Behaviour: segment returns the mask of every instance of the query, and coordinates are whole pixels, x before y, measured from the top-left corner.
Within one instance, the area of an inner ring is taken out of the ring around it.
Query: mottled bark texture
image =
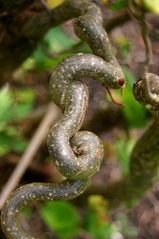
[[[65,59],[54,69],[50,83],[50,91],[52,100],[60,107],[63,112],[63,116],[50,130],[48,138],[48,147],[50,155],[59,171],[66,179],[63,183],[56,186],[44,183],[32,183],[16,190],[6,202],[1,215],[1,223],[5,234],[8,239],[31,239],[36,238],[31,235],[26,233],[18,221],[18,214],[25,205],[37,200],[65,200],[74,198],[83,192],[87,187],[91,178],[99,169],[104,155],[104,151],[102,143],[98,137],[92,133],[87,131],[79,131],[83,121],[88,102],[89,93],[86,85],[78,80],[82,78],[89,77],[101,83],[106,89],[111,88],[117,89],[123,87],[125,82],[123,73],[118,63],[113,54],[107,34],[103,27],[103,17],[101,12],[96,4],[82,0],[76,1],[73,0],[65,2],[63,10],[67,12],[68,6],[75,14],[78,9],[81,16],[75,19],[74,24],[75,32],[81,39],[86,41],[92,50],[94,54],[84,54],[80,53]],[[30,36],[34,35],[34,32],[24,31],[25,36],[26,32]],[[26,24],[22,30],[26,30],[29,24]]]

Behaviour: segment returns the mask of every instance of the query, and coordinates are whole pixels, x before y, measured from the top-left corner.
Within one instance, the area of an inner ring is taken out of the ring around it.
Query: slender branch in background
[[[51,125],[55,123],[59,118],[61,114],[56,105],[52,103],[52,104],[49,105],[48,109],[41,122],[39,126],[35,132],[28,146],[23,155],[12,174],[11,175],[8,181],[4,187],[0,195],[0,210],[1,210],[5,202],[9,196],[11,192],[15,189],[22,177],[32,160],[42,143],[47,136]]]
[[[51,10],[48,6],[45,0],[40,0],[40,2],[41,4],[48,13],[49,14],[51,14]]]
[[[142,36],[144,42],[145,50],[145,61],[144,66],[145,70],[145,74],[149,71],[149,67],[152,61],[152,49],[151,42],[149,37],[148,28],[148,22],[147,24],[145,13],[143,12],[140,23]]]
[[[133,0],[129,0],[128,2],[128,6],[130,14],[135,18],[138,20],[140,27],[143,40],[145,48],[145,55],[144,70],[144,74],[145,74],[149,71],[149,67],[152,61],[152,49],[151,42],[149,37],[148,28],[148,24],[146,18],[145,12],[144,12],[142,8],[141,10],[137,4],[136,6]]]
[[[141,16],[141,10],[137,7],[135,2],[133,1],[135,0],[128,0],[128,11],[131,16],[138,20],[140,20]]]

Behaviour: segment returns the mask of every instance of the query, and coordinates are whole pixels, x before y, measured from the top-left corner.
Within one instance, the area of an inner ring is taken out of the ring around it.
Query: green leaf
[[[27,141],[22,138],[21,137],[18,131],[16,132],[13,127],[13,131],[10,127],[8,131],[4,131],[0,133],[0,155],[4,155],[12,151],[19,152],[17,153],[23,152],[27,145]]]
[[[93,210],[92,209],[88,209],[87,213],[85,217],[85,230],[88,231],[91,236],[95,239],[106,239],[110,238],[110,237],[112,233],[112,227],[110,223],[108,222],[103,223],[99,223],[100,219],[98,214]]]
[[[126,68],[123,69],[126,79],[126,85],[123,96],[123,100],[124,106],[122,110],[124,115],[128,122],[131,127],[145,127],[145,126],[147,122],[147,115],[146,111],[142,105],[136,101],[132,93],[133,83],[135,83],[135,78],[133,74]]]
[[[58,236],[62,239],[71,239],[75,236],[77,235],[79,228],[79,216],[75,208],[71,203],[67,202],[60,201],[58,202],[46,202],[41,209],[41,215],[46,224],[54,231],[56,232]]]
[[[135,140],[133,138],[128,140],[121,138],[122,139],[118,139],[115,146],[116,150],[117,157],[120,162],[121,167],[123,175],[128,175],[129,171],[129,165],[131,152],[135,143]]]
[[[159,14],[159,0],[143,0],[143,3],[146,9],[156,14]]]
[[[71,48],[77,41],[72,40],[60,27],[57,27],[50,29],[46,34],[44,38],[44,43],[48,46],[49,50],[54,51],[52,52],[57,53],[63,51],[63,50]]]
[[[24,88],[24,89],[17,90],[15,94],[16,98],[17,101],[23,103],[32,103],[35,99],[35,89],[28,88]]]
[[[7,128],[7,123],[5,122],[0,121],[0,132],[4,130],[5,130],[6,126]]]
[[[7,118],[8,120],[8,114],[10,113],[10,109],[11,109],[13,104],[13,100],[11,94],[11,93],[8,86],[3,87],[0,91],[0,121],[2,121],[6,119]]]
[[[14,143],[12,147],[12,148],[15,152],[19,153],[23,152],[26,148],[28,144],[27,141],[21,138],[15,138]]]
[[[25,118],[31,111],[32,109],[32,104],[28,103],[25,104],[21,103],[23,104],[19,104],[13,103],[15,104],[11,107],[7,109],[3,115],[0,114],[0,120],[2,121],[11,122],[11,121]]]
[[[33,54],[33,56],[36,66],[37,67],[41,69],[46,69],[51,68],[55,66],[62,60],[69,55],[71,54],[69,53],[63,53],[64,50],[70,49],[77,44],[77,41],[73,40],[59,27],[57,27],[50,29],[46,34],[41,47],[40,44]],[[56,54],[61,52],[58,57],[48,57],[46,53],[47,51]],[[46,48],[46,50],[43,49]]]
[[[15,120],[25,118],[31,111],[33,107],[33,101],[35,97],[35,93],[31,90],[22,90],[18,92],[19,91],[17,91],[14,96],[11,91],[8,87],[4,87],[0,92],[0,127],[1,129],[3,125],[1,124],[4,122],[6,123]],[[19,100],[20,102],[20,103],[15,101]]]
[[[42,49],[43,48],[38,47],[36,51],[33,53],[33,57],[35,61],[36,67],[42,69],[46,69],[50,68],[54,66],[54,59],[48,58]]]
[[[126,58],[128,55],[130,51],[131,45],[130,41],[123,35],[119,36],[116,40],[116,41],[120,48],[120,55],[123,57],[121,58]]]
[[[100,195],[92,195],[88,197],[88,208],[84,221],[85,228],[94,239],[105,239],[110,238],[110,237],[112,233],[112,228],[111,223],[109,217],[107,213],[107,201]]]
[[[21,119],[25,118],[32,110],[33,106],[32,103],[23,103],[15,105],[15,106],[13,110],[13,115],[11,117],[12,120]]]
[[[111,10],[116,11],[120,10],[127,7],[127,0],[117,0],[117,1],[111,4],[110,7]]]
[[[31,57],[30,57],[26,59],[23,63],[21,67],[21,71],[20,72],[21,74],[25,74],[25,71],[27,71],[31,70],[35,68],[35,60]]]

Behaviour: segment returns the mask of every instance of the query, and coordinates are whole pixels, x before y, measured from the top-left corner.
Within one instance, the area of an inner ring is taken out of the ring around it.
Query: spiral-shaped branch
[[[75,55],[64,60],[56,67],[52,75],[50,83],[50,91],[52,99],[61,109],[64,113],[62,117],[58,123],[52,127],[48,137],[48,148],[51,156],[60,173],[66,177],[66,181],[56,186],[51,184],[37,183],[26,185],[16,190],[6,203],[2,213],[2,225],[4,232],[9,239],[32,239],[35,237],[28,235],[18,223],[18,215],[24,206],[35,200],[53,200],[70,199],[75,197],[82,193],[88,186],[90,177],[94,175],[99,169],[103,156],[103,147],[99,138],[91,132],[83,131],[78,131],[82,124],[87,106],[88,102],[88,91],[87,86],[79,81],[82,77],[89,77],[98,81],[106,88],[121,88],[124,84],[124,76],[112,53],[110,44],[107,35],[102,26],[102,15],[98,7],[89,1],[73,0],[67,0],[65,4],[71,3],[71,8],[80,8],[83,16],[75,20],[75,28],[78,36],[87,41],[96,56],[92,54],[81,54]],[[85,8],[83,11],[83,2]]]

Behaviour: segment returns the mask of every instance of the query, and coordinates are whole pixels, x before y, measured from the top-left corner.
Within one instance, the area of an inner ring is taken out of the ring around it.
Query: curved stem
[[[6,203],[2,213],[2,226],[6,236],[10,239],[30,239],[34,237],[26,234],[18,222],[18,214],[25,204],[32,202],[34,200],[39,200],[68,199],[73,198],[85,190],[88,185],[89,178],[95,174],[99,169],[103,156],[103,147],[100,140],[93,133],[87,132],[78,132],[81,126],[87,105],[88,97],[88,91],[86,86],[78,81],[82,77],[90,77],[102,83],[105,88],[120,88],[124,86],[124,77],[121,69],[112,53],[110,44],[107,35],[102,26],[103,18],[99,8],[88,0],[66,0],[62,5],[55,9],[56,13],[62,11],[64,15],[72,11],[76,15],[83,15],[75,21],[75,26],[78,26],[78,34],[80,38],[86,40],[91,47],[94,53],[101,57],[90,54],[79,54],[65,59],[56,67],[52,75],[50,86],[52,100],[60,107],[64,114],[60,121],[51,129],[48,139],[48,147],[55,164],[59,170],[67,179],[64,183],[54,186],[52,184],[34,183],[24,186],[13,193]]]
[[[89,180],[85,179],[87,180],[70,181],[66,181],[62,183],[57,186],[51,185],[53,184],[42,183],[38,183],[28,184],[23,186],[19,188],[13,193],[11,195],[9,199],[6,203],[1,215],[1,221],[4,232],[8,239],[37,239],[27,233],[26,233],[18,221],[18,216],[24,207],[31,203],[31,202],[40,200],[43,201],[50,200],[48,201],[72,199],[80,194],[87,188],[89,184]]]

